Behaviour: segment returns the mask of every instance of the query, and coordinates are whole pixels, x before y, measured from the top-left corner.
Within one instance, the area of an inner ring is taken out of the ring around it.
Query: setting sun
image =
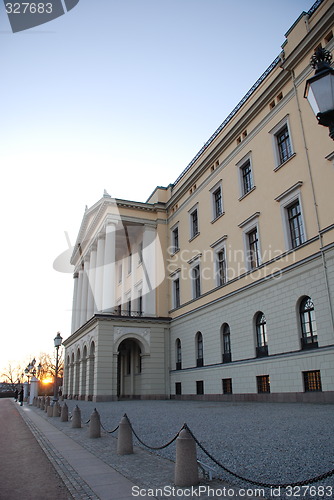
[[[41,381],[41,382],[46,385],[46,384],[50,384],[53,383],[53,379],[51,378],[46,378]]]

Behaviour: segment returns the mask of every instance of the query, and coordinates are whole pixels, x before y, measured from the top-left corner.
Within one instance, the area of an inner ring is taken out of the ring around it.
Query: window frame
[[[259,220],[260,212],[256,212],[251,216],[240,224],[239,223],[238,227],[242,228],[243,232],[244,250],[245,254],[245,260],[246,268],[248,272],[254,271],[260,267],[262,263],[262,257],[260,237],[259,226]],[[253,267],[250,259],[251,251],[249,237],[250,234],[255,231],[256,229],[257,235],[257,266]]]
[[[299,314],[301,334],[301,346],[302,350],[306,350],[316,348],[318,348],[318,335],[314,303],[311,297],[305,295],[299,303]],[[312,304],[312,308],[305,309],[303,305],[310,301]],[[307,315],[308,320],[305,323],[304,316]],[[306,331],[305,327],[306,323],[308,325],[308,329]],[[310,332],[310,335],[307,333]]]
[[[201,277],[200,262],[197,261],[196,264],[193,265],[191,269],[191,273],[192,289],[193,300],[201,297]]]
[[[222,286],[226,284],[228,280],[227,277],[227,268],[226,249],[225,245],[220,246],[215,252],[216,258],[216,282],[217,286]],[[223,254],[223,259],[220,259],[220,254]]]
[[[176,370],[181,370],[182,368],[182,346],[181,341],[178,337],[175,342],[175,362]]]
[[[181,304],[180,287],[180,277],[178,273],[173,279],[172,282],[172,293],[173,305],[173,309],[179,308]],[[176,284],[178,281],[178,290]],[[177,293],[178,291],[178,295]]]
[[[260,394],[267,394],[271,392],[270,389],[270,376],[268,375],[258,375],[257,377],[256,375],[257,387],[257,393]]]
[[[232,378],[226,378],[222,379],[222,390],[223,394],[233,394]]]
[[[288,251],[297,249],[304,244],[307,240],[307,234],[304,215],[303,212],[303,208],[301,192],[302,181],[298,181],[297,183],[292,186],[287,190],[274,199],[280,203],[281,216],[282,220],[284,236],[286,250]],[[288,214],[288,209],[295,203],[299,203],[300,211],[300,220],[302,225],[303,233],[303,237],[301,242],[299,246],[294,247],[292,241],[292,237],[290,229],[290,224]]]
[[[304,392],[322,392],[322,389],[321,374],[320,370],[311,370],[309,371],[303,371],[302,374],[303,374]],[[313,380],[309,380],[312,379],[313,377]]]
[[[189,227],[190,241],[196,237],[200,234],[199,227],[199,205],[197,202],[188,213],[189,213]],[[194,216],[196,212],[196,225],[195,222]]]
[[[203,338],[203,334],[199,331],[197,331],[195,338],[196,359],[196,366],[199,367],[203,367],[204,365],[204,351]]]
[[[229,363],[232,361],[231,350],[231,336],[230,327],[228,323],[224,323],[221,327],[221,335],[222,357],[222,363]],[[226,343],[226,338],[228,339]]]
[[[220,179],[210,190],[211,199],[212,219],[211,223],[212,222],[221,217],[224,213],[223,201],[222,180]],[[220,208],[221,209],[217,210],[217,202],[216,195],[219,191],[220,195],[220,200],[219,204]]]
[[[179,239],[179,226],[178,224],[172,228],[171,231],[171,253],[172,255],[176,253],[180,250]]]
[[[254,172],[251,152],[250,152],[245,156],[236,164],[238,171],[238,176],[240,195],[239,201],[241,200],[251,192],[255,189],[254,176]],[[244,174],[244,170],[249,164],[250,176],[250,185],[248,190],[245,189]]]
[[[270,132],[272,138],[274,154],[275,167],[274,170],[276,171],[289,161],[295,155],[294,151],[292,138],[291,129],[289,122],[289,115],[286,115]],[[280,147],[278,143],[278,138],[279,134],[284,130],[282,129],[287,129],[290,148],[290,154],[281,162]]]
[[[256,343],[256,358],[268,357],[268,345],[267,326],[267,322],[265,314],[260,310],[255,316]]]

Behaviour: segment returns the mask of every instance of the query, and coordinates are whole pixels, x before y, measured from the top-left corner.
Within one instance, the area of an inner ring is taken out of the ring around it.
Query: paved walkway
[[[25,405],[21,407],[12,400],[0,400],[0,420],[8,422],[1,432],[1,442],[7,442],[1,451],[0,500],[17,500],[24,498],[31,500],[85,499],[100,500],[132,500],[137,497],[162,499],[169,498],[185,499],[191,497],[205,500],[209,498],[251,498],[244,494],[240,495],[227,484],[216,481],[211,482],[201,481],[200,490],[184,489],[177,488],[173,485],[174,463],[136,447],[133,455],[117,456],[117,440],[105,431],[100,439],[89,439],[87,428],[72,429],[69,422],[63,423],[59,418],[47,417],[46,413],[36,407]],[[23,432],[25,436],[24,446],[18,444],[17,436],[23,436]],[[113,468],[108,463],[108,457],[113,454]],[[13,489],[13,482],[19,485]],[[50,467],[50,461],[55,468]],[[6,462],[6,468],[1,467]],[[122,471],[117,473],[116,468]]]
[[[0,469],[0,498],[6,500],[15,500],[23,498],[30,499],[39,500],[66,500],[72,498],[68,490],[34,437],[25,424],[19,412],[10,399],[0,399],[0,458],[1,462]],[[29,496],[26,494],[29,490]]]

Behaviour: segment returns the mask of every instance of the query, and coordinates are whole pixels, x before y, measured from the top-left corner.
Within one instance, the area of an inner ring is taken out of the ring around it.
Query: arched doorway
[[[118,349],[117,382],[117,394],[118,398],[130,398],[139,397],[141,394],[141,383],[142,361],[141,363],[142,355],[141,348],[138,342],[133,339],[125,339],[120,344]]]

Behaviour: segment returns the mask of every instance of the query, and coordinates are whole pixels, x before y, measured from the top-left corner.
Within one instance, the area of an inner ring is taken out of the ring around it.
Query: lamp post
[[[315,69],[315,73],[313,77],[309,78],[306,82],[304,96],[308,101],[318,121],[318,124],[325,126],[329,128],[329,135],[334,141],[334,70],[331,66],[332,56],[330,52],[322,48],[318,48],[315,52],[311,59],[310,65]]]
[[[36,371],[34,367],[36,362],[36,361],[35,357],[28,365],[24,371],[25,374],[28,380],[27,385],[25,389],[25,396],[23,396],[27,399],[29,397],[30,391],[30,380],[31,372],[33,376],[35,375]],[[23,374],[22,372],[22,376],[23,378]]]
[[[59,332],[58,332],[56,337],[54,339],[54,345],[56,349],[56,361],[55,374],[54,391],[53,404],[55,404],[58,400],[58,389],[57,385],[58,379],[58,372],[59,352],[59,348],[61,345],[63,340]]]

